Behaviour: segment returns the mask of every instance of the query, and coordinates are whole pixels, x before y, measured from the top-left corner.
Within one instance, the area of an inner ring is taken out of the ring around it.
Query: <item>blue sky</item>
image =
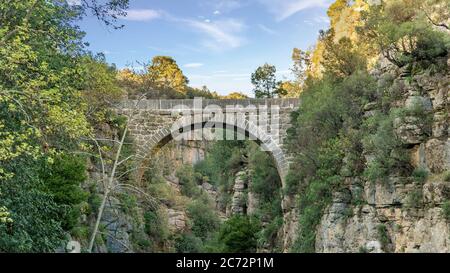
[[[122,30],[114,30],[106,27],[93,18],[86,18],[82,23],[82,29],[87,32],[86,39],[92,51],[105,53],[108,62],[116,64],[119,69],[129,66],[139,69],[142,63],[149,62],[154,55],[166,55],[174,58],[190,81],[190,86],[199,87],[205,85],[221,94],[227,94],[233,91],[238,91],[251,94],[252,88],[250,76],[255,69],[266,62],[276,65],[279,79],[289,79],[290,73],[292,48],[297,47],[306,49],[315,44],[319,30],[327,28],[329,24],[326,13],[331,0],[149,0],[130,0],[131,5],[127,17],[120,20],[125,26]]]

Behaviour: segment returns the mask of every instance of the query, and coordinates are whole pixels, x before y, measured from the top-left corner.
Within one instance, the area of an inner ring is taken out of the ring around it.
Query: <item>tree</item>
[[[439,9],[444,6],[448,7],[448,0],[438,1],[412,1],[402,0],[400,1],[388,1],[376,6],[372,6],[368,11],[363,13],[362,21],[363,25],[358,28],[358,32],[367,42],[375,45],[375,49],[380,51],[386,59],[399,67],[403,67],[414,62],[421,63],[428,63],[437,57],[446,56],[450,49],[450,38],[447,32],[441,30],[448,30],[446,27],[445,19],[429,14],[430,10]]]
[[[97,153],[87,153],[94,159],[99,161],[101,168],[101,178],[97,182],[102,190],[101,202],[96,215],[96,220],[91,234],[87,251],[92,252],[107,203],[111,195],[119,191],[131,191],[142,195],[149,204],[155,209],[159,206],[159,202],[138,188],[126,182],[128,177],[134,172],[141,171],[141,166],[134,167],[128,163],[143,160],[147,158],[142,158],[136,153],[127,154],[126,152],[132,144],[129,140],[129,126],[137,116],[134,115],[138,109],[143,97],[136,101],[133,109],[129,112],[122,115],[118,125],[120,133],[117,140],[114,135],[110,138],[96,138],[94,134],[90,136],[89,141],[94,145],[93,149]],[[129,164],[125,170],[120,169],[127,164]],[[107,145],[101,145],[105,143]]]
[[[292,59],[294,63],[292,70],[296,78],[296,82],[300,83],[298,84],[303,84],[306,80],[308,76],[311,72],[311,62],[312,62],[311,58],[312,53],[309,51],[304,51],[300,49],[294,47],[292,55]]]
[[[128,4],[128,0],[113,0],[109,1],[83,0],[76,5],[68,5],[68,1],[52,0],[32,0],[22,1],[6,0],[0,2],[0,187],[4,196],[0,197],[1,220],[9,223],[0,226],[0,252],[38,251],[49,252],[60,246],[63,241],[59,206],[55,203],[53,194],[45,191],[42,186],[44,182],[39,176],[40,161],[52,162],[56,154],[72,151],[77,148],[80,137],[89,134],[91,129],[85,116],[87,109],[82,96],[84,67],[81,59],[86,55],[84,44],[82,40],[84,33],[80,31],[76,23],[81,18],[91,12],[105,24],[113,25],[117,18],[125,14],[124,10]],[[7,206],[8,213],[4,212]]]
[[[99,55],[94,57],[88,56],[83,59],[84,76],[83,78],[84,84],[82,94],[83,98],[86,103],[87,107],[86,115],[93,125],[103,122],[108,114],[109,109],[108,107],[121,100],[125,94],[124,90],[120,87],[116,68],[107,64],[104,55]]]
[[[302,88],[300,83],[296,81],[283,81],[280,86],[281,89],[285,91],[284,92],[282,96],[284,98],[298,98],[300,95],[302,91]]]
[[[117,79],[121,87],[127,90],[128,91],[132,91],[136,90],[142,85],[143,79],[142,75],[138,74],[134,71],[130,69],[127,68],[122,70],[118,71],[117,75]]]
[[[339,41],[335,42],[335,34],[333,28],[329,31],[325,32],[321,32],[320,39],[324,43],[325,49],[323,54],[323,58],[321,63],[324,68],[325,73],[330,73],[336,77],[341,78],[347,77],[351,75],[357,71],[365,69],[367,65],[365,57],[359,52],[357,47],[355,47],[350,39],[346,37],[340,39]]]
[[[248,96],[240,92],[231,92],[231,93],[225,96],[223,96],[223,99],[247,99],[248,97]]]
[[[30,156],[22,155],[22,156],[6,162],[1,166],[14,175],[0,183],[0,190],[2,194],[0,201],[0,207],[7,207],[9,211],[6,223],[0,223],[0,252],[26,253],[33,252],[54,252],[55,249],[63,245],[65,240],[65,235],[61,221],[61,207],[55,202],[51,193],[47,192],[44,188],[44,182],[40,175],[42,168],[41,163],[46,160],[44,157],[34,158]]]
[[[258,67],[256,71],[251,75],[251,81],[254,86],[254,91],[256,98],[273,98],[277,96],[281,95],[285,92],[280,87],[280,82],[277,82],[276,77],[276,67],[267,63],[262,66]]]
[[[147,72],[145,76],[144,76],[149,88],[154,90],[147,90],[150,92],[156,92],[159,96],[162,92],[158,90],[166,90],[168,89],[173,90],[182,95],[184,95],[186,92],[188,81],[187,77],[183,73],[179,67],[176,62],[172,57],[164,56],[157,56],[152,59],[151,64],[147,68]]]
[[[81,214],[81,204],[87,201],[88,194],[81,188],[81,184],[87,179],[86,171],[86,158],[72,155],[64,155],[57,156],[52,164],[44,164],[40,174],[40,176],[43,181],[43,190],[53,196],[55,202],[61,209],[60,217],[64,230],[70,230],[77,225]]]
[[[205,86],[204,85],[201,89],[189,87],[187,87],[186,97],[189,99],[193,99],[197,97],[201,97],[207,99],[215,99],[219,98],[219,96],[216,92],[212,92]]]

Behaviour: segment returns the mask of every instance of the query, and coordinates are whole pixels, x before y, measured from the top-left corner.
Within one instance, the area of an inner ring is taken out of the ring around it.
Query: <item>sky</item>
[[[268,63],[276,66],[278,80],[287,80],[293,78],[289,70],[292,66],[291,55],[294,47],[305,49],[311,48],[316,42],[319,30],[328,28],[329,22],[326,12],[332,0],[130,0],[130,8],[127,17],[121,18],[118,23],[126,25],[123,29],[115,30],[104,25],[94,18],[85,18],[80,26],[85,32],[90,51],[104,53],[108,62],[114,64],[120,69],[128,67],[141,70],[143,63],[148,63],[153,56],[161,55],[173,57],[190,81],[190,86],[197,87],[207,86],[211,90],[223,95],[233,92],[241,92],[252,95],[251,73],[259,66]]]

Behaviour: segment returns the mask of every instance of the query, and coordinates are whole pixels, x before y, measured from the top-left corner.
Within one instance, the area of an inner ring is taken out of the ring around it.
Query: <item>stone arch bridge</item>
[[[190,100],[131,100],[123,102],[119,107],[118,112],[129,117],[128,127],[138,154],[138,164],[154,152],[172,140],[213,140],[250,139],[258,143],[262,149],[272,155],[283,183],[289,168],[290,160],[289,152],[283,144],[287,131],[291,125],[291,113],[297,109],[300,103],[298,99],[253,99],[231,100],[213,100],[198,98]]]

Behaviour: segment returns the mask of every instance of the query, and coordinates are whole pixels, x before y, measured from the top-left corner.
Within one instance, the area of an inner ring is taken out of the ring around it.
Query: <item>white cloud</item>
[[[276,31],[262,24],[258,24],[258,26],[262,31],[267,33],[271,35],[275,35],[276,33]]]
[[[257,0],[266,6],[269,11],[275,15],[278,21],[284,20],[300,11],[312,8],[320,7],[325,8],[331,4],[332,0]]]
[[[318,16],[314,18],[314,21],[321,24],[328,24],[330,23],[330,19],[328,17],[324,16]]]
[[[204,66],[204,64],[202,63],[187,63],[189,64],[185,64],[184,67],[187,68],[198,68]]]
[[[218,51],[229,49],[238,48],[244,44],[245,40],[241,35],[246,26],[241,21],[233,19],[229,19],[225,20],[220,20],[216,21],[208,22],[193,20],[184,20],[184,22],[196,31],[200,32],[205,36],[202,41],[203,45],[213,50]]]
[[[212,7],[217,11],[229,12],[240,8],[248,2],[244,0],[207,0],[206,5]]]
[[[219,15],[222,13],[218,10],[217,10],[212,13],[215,15]]]
[[[150,9],[131,9],[127,11],[127,15],[123,17],[122,18],[122,19],[130,21],[149,21],[163,17],[162,16],[162,14],[158,11]]]

